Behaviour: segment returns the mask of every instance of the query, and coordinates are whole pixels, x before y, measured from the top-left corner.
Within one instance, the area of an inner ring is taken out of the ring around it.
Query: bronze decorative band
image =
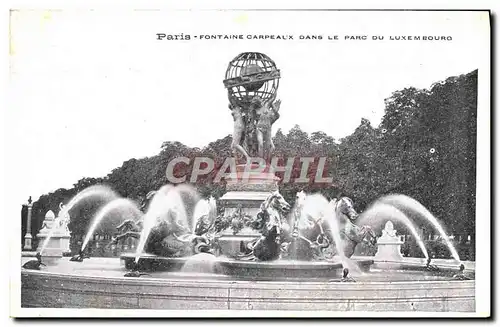
[[[266,81],[275,79],[280,78],[280,70],[276,69],[271,71],[255,73],[242,76],[239,76],[232,78],[224,80],[223,82],[226,88],[245,85],[257,82]]]
[[[278,187],[276,183],[268,184],[245,184],[239,183],[235,184],[229,183],[226,186],[226,190],[229,191],[261,191],[270,192],[278,190]]]

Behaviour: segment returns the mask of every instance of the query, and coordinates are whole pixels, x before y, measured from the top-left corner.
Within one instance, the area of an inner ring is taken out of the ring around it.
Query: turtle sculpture
[[[25,269],[34,270],[40,270],[40,267],[41,265],[46,266],[44,265],[46,264],[42,263],[41,258],[42,258],[40,252],[38,252],[35,257],[36,257],[36,260],[30,260],[25,263],[22,267]]]

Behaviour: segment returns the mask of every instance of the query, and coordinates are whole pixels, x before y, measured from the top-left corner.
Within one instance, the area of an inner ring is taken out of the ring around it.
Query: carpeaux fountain
[[[347,197],[328,199],[320,194],[297,193],[292,207],[280,193],[274,167],[271,160],[274,147],[271,136],[272,124],[278,119],[281,102],[276,98],[281,73],[272,59],[264,54],[253,52],[239,54],[229,63],[224,81],[234,125],[232,144],[234,164],[225,178],[227,192],[220,198],[201,199],[194,186],[169,184],[149,193],[141,207],[129,199],[121,198],[106,186],[95,186],[81,192],[64,207],[63,218],[77,203],[97,198],[105,203],[96,214],[79,252],[71,258],[62,258],[56,263],[41,267],[44,255],[43,248],[37,259],[26,262],[22,274],[22,306],[187,309],[277,309],[350,311],[474,311],[474,265],[469,262],[462,262],[440,223],[428,210],[414,199],[401,195],[384,195],[361,214],[356,211],[352,200]],[[135,252],[121,254],[119,258],[90,258],[87,246],[96,229],[112,212],[122,218],[110,245],[116,245],[130,238],[138,240]],[[448,246],[453,260],[431,260],[415,226],[415,216],[421,217],[436,229]],[[425,258],[403,258],[399,253],[400,240],[389,221],[396,221],[410,230]],[[358,245],[376,248],[381,227],[385,224],[381,246],[376,256],[355,256]]]

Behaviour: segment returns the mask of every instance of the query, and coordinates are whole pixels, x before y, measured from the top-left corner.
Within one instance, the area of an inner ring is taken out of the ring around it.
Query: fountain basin
[[[316,278],[337,278],[341,276],[343,267],[341,262],[315,261],[302,261],[280,260],[266,262],[235,260],[222,260],[218,262],[218,272],[225,275],[236,276],[245,276],[249,279],[260,279],[264,278],[281,279],[286,279],[293,278],[306,280]],[[373,264],[373,260],[353,260],[363,271],[368,271],[371,264]]]
[[[294,278],[275,281],[243,280],[236,276],[226,276],[214,274],[187,274],[176,272],[152,272],[150,276],[144,276],[140,278],[127,278],[122,276],[125,272],[118,258],[91,258],[82,263],[71,262],[64,257],[57,265],[44,267],[41,271],[21,270],[21,307],[70,308],[154,309],[190,310],[209,309],[232,310],[316,310],[343,311],[374,311],[473,312],[475,308],[475,280],[457,281],[421,272],[387,271],[372,271],[362,276],[355,276],[357,283],[343,283],[338,280],[330,281],[326,279],[303,279],[299,282]]]

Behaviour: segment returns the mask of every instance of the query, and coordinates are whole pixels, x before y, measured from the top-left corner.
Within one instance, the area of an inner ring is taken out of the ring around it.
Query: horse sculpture
[[[139,239],[141,232],[143,228],[143,223],[144,215],[140,220],[135,221],[130,219],[124,221],[119,225],[116,228],[119,234],[111,239],[113,240],[107,246],[116,245],[121,241],[131,238]],[[158,191],[149,191],[146,195],[141,201],[140,206],[141,211],[145,212],[147,209],[152,199],[157,192]]]
[[[338,222],[340,235],[343,243],[343,249],[345,257],[351,257],[354,253],[356,246],[360,243],[364,243],[373,246],[376,244],[376,236],[370,226],[358,226],[353,223],[358,217],[359,215],[354,208],[352,199],[346,197],[342,197],[331,201],[335,209],[335,215]]]
[[[281,246],[283,241],[290,237],[290,228],[288,223],[286,220],[286,215],[289,211],[291,207],[277,190],[271,193],[261,205],[260,209],[253,227],[261,232],[262,236],[258,239],[250,243],[247,247],[252,250],[252,254],[257,260],[266,261],[278,259],[281,253]]]
[[[328,260],[336,254],[335,239],[332,229],[332,220],[336,220],[345,257],[351,257],[358,243],[376,244],[376,235],[369,226],[358,226],[354,223],[358,215],[351,199],[344,197],[330,201],[320,195],[307,195],[303,192],[298,192],[294,213],[289,216],[291,206],[278,191],[273,191],[262,203],[256,216],[245,215],[241,209],[236,211],[232,216],[218,216],[213,200],[208,213],[195,218],[193,232],[178,219],[178,214],[174,207],[165,216],[158,219],[158,224],[152,229],[145,246],[145,252],[166,257],[182,257],[202,252],[211,253],[217,246],[217,235],[228,228],[232,228],[234,233],[246,226],[250,227],[260,233],[260,237],[248,243],[241,243],[241,252],[245,254],[238,258],[265,261],[276,260],[282,256],[298,260]],[[141,220],[137,221],[127,220],[117,227],[120,234],[113,239],[111,244],[116,244],[121,240],[131,237],[139,239],[143,228]],[[308,209],[303,209],[306,198],[310,200]]]
[[[196,234],[192,234],[187,227],[178,221],[178,212],[173,207],[166,215],[160,219],[157,225],[152,229],[146,242],[144,252],[167,257],[181,257],[203,252],[207,253],[211,253],[209,246],[209,240],[199,232]],[[117,244],[121,241],[125,240],[131,237],[139,240],[143,226],[143,222],[141,218],[139,221],[126,220],[117,227],[119,234],[112,239],[108,246]],[[201,228],[197,223],[197,229]],[[143,208],[148,207],[145,204]],[[206,220],[200,220],[203,222]]]
[[[323,250],[329,246],[333,239],[329,225],[325,218],[325,213],[320,208],[312,215],[308,214],[304,212],[304,205],[307,195],[302,191],[297,193],[294,215],[292,217],[293,226],[292,237],[289,244],[286,245],[287,253],[287,258],[306,261],[310,260],[325,259]],[[323,198],[323,204],[326,208],[327,201]]]
[[[329,206],[327,200],[320,195],[309,195],[313,197],[316,196],[315,207],[316,211],[311,213],[303,212],[303,206],[306,196],[303,192],[297,193],[296,212],[295,226],[292,241],[288,247],[288,257],[297,260],[322,260],[331,259],[337,252],[335,244],[335,238],[331,227],[329,219],[336,219],[342,244],[343,253],[347,258],[352,256],[357,245],[362,242],[372,245],[376,245],[376,238],[375,234],[369,226],[358,226],[353,223],[359,215],[354,208],[352,200],[347,197],[332,200]],[[332,210],[333,207],[333,214],[325,210]]]
[[[109,245],[117,245],[121,241],[126,239],[131,238],[139,239],[143,225],[142,220],[136,221],[129,219],[123,222],[118,226],[116,228],[119,234],[117,236],[113,237]]]

